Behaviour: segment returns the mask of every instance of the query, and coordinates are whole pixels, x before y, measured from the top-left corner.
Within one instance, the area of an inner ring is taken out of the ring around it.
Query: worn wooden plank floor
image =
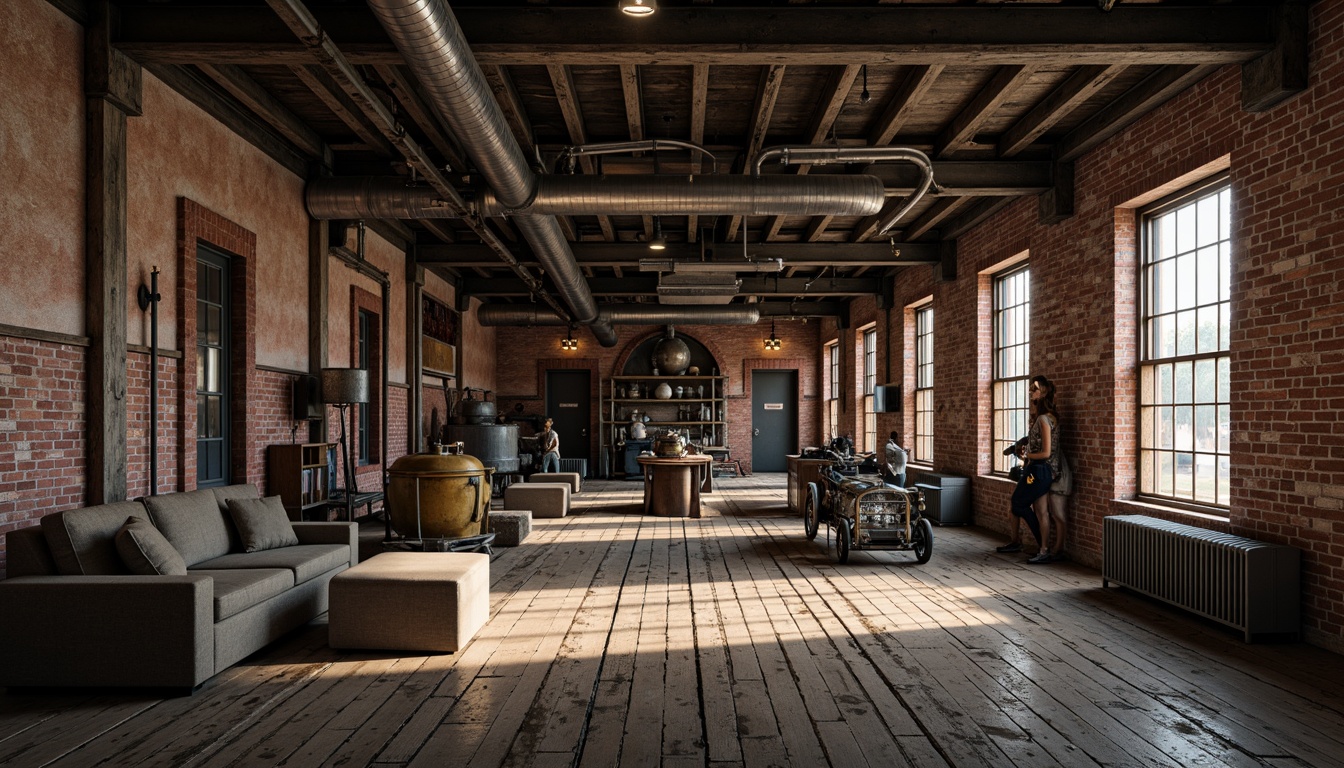
[[[1302,644],[1244,645],[1239,635],[1118,589],[1102,590],[1098,573],[1074,565],[1026,566],[1022,556],[993,555],[994,538],[971,528],[937,528],[933,561],[920,567],[907,552],[860,552],[838,567],[825,549],[824,534],[807,543],[799,519],[786,515],[782,474],[722,480],[701,520],[653,519],[637,514],[641,488],[633,483],[589,481],[568,519],[538,521],[523,547],[499,550],[492,564],[491,620],[470,644],[457,655],[415,656],[330,650],[321,618],[206,683],[192,697],[164,698],[136,691],[51,691],[0,695],[0,764],[20,766],[574,766],[1149,765],[1344,766],[1344,658]]]

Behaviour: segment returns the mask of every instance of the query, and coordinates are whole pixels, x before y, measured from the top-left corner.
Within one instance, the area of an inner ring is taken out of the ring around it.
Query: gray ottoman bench
[[[329,645],[334,648],[458,652],[489,619],[489,555],[476,553],[386,552],[373,557],[336,575],[329,584]]]
[[[571,487],[571,494],[578,494],[581,490],[581,477],[579,473],[575,472],[552,472],[550,473],[534,473],[527,478],[527,482],[532,483],[569,483]]]
[[[510,485],[505,491],[504,510],[531,510],[533,518],[562,518],[568,513],[571,488],[570,483],[545,483],[527,482]]]
[[[490,530],[496,535],[494,545],[511,547],[518,546],[530,534],[531,524],[531,510],[491,510],[489,517]]]

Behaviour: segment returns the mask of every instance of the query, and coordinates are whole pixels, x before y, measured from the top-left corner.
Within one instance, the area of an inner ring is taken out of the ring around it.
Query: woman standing
[[[1033,564],[1048,563],[1054,561],[1049,548],[1050,530],[1049,491],[1054,479],[1060,472],[1058,417],[1054,401],[1055,386],[1045,376],[1039,375],[1030,379],[1029,398],[1034,413],[1026,445],[1019,450],[1019,456],[1027,462],[1012,498],[1012,514],[1026,520],[1041,546],[1037,554],[1027,561]]]

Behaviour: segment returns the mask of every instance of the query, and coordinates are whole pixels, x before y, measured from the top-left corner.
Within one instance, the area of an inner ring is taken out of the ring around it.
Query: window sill
[[[1201,511],[1192,507],[1172,505],[1139,499],[1118,499],[1114,502],[1117,512],[1133,514],[1142,514],[1165,518],[1184,518],[1204,523],[1203,528],[1209,523],[1231,524],[1229,515],[1215,508],[1207,508],[1207,511]]]

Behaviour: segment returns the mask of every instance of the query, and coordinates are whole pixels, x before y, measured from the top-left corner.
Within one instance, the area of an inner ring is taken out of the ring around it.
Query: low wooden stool
[[[530,534],[532,514],[530,510],[492,510],[489,517],[491,531],[496,534],[495,544],[499,546],[517,546]]]
[[[476,553],[390,552],[380,554],[334,576],[329,584],[329,645],[333,648],[458,652],[489,619],[489,555]]]
[[[571,488],[570,483],[551,483],[527,482],[510,485],[505,491],[504,510],[526,509],[531,510],[533,518],[562,518],[568,513]]]
[[[576,494],[581,491],[581,475],[576,472],[560,472],[542,473],[534,473],[527,478],[527,481],[533,483],[557,483],[566,482],[571,485],[571,493]]]

